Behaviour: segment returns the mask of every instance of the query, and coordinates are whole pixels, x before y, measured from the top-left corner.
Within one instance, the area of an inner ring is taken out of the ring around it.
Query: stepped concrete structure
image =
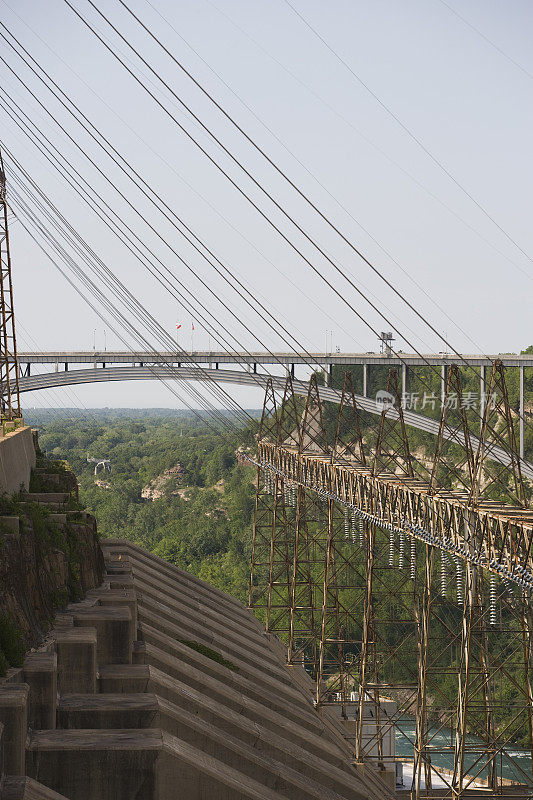
[[[23,489],[28,489],[32,469],[36,466],[36,457],[32,429],[26,426],[10,431],[4,431],[4,427],[0,425],[0,493],[10,495]]]
[[[127,541],[103,541],[106,571],[103,583],[56,616],[54,627],[40,647],[27,655],[22,669],[11,669],[0,685],[0,736],[3,742],[0,800],[217,800],[349,800],[393,797],[381,772],[353,764],[345,730],[338,719],[313,707],[313,683],[301,667],[287,667],[282,643],[266,632],[248,609],[235,599]]]

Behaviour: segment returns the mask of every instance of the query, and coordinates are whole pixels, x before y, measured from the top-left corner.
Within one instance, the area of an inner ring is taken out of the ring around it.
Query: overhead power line
[[[137,342],[149,352],[153,350],[154,354],[158,352],[132,322],[113,304],[108,295],[102,293],[83,271],[79,269],[56,239],[51,238],[50,226],[66,237],[70,244],[90,269],[96,269],[99,276],[113,293],[133,314],[134,320],[142,319],[154,336],[161,332],[151,316],[104,265],[75,231],[71,229],[66,221],[44,194],[34,183],[18,162],[11,156],[11,160],[27,183],[22,185],[22,190],[29,193],[28,184],[33,186],[33,193],[29,195],[33,205],[37,205],[47,220],[47,224],[40,223],[40,232],[53,246],[89,290],[97,297],[99,301],[113,316],[118,324],[136,338]],[[187,389],[205,410],[215,415],[221,422],[222,416],[214,407],[209,405],[195,387]],[[31,216],[30,207],[26,204],[22,206],[29,218],[37,225],[38,221],[35,215]],[[250,418],[239,406],[235,405],[236,412],[242,415],[242,421],[248,422]],[[169,375],[176,374],[172,364],[167,364]],[[217,393],[221,395],[221,388],[216,384],[212,384]],[[19,183],[19,175],[13,174],[15,184]],[[52,214],[44,208],[43,202],[51,208]],[[18,194],[18,200],[22,205],[22,198]],[[36,198],[38,193],[41,197],[41,201]],[[112,331],[118,335],[116,328]],[[168,341],[163,343],[168,347]],[[121,340],[126,343],[121,335]]]
[[[484,34],[481,30],[474,25],[462,15],[445,0],[439,0],[440,3],[448,9],[448,10],[494,49],[507,60],[515,66],[530,79],[533,79],[533,74],[520,63],[506,52],[491,39]]]
[[[36,97],[31,91],[27,85],[22,82],[21,80],[20,76],[17,75],[18,80],[21,81],[27,90],[28,90],[41,106],[52,118],[57,124],[57,122],[47,107],[43,106],[43,105]],[[136,187],[138,188],[139,182],[140,180],[143,184],[143,185],[147,186],[146,182],[144,181],[140,175],[136,172],[135,171],[136,178],[139,180],[134,181]],[[311,356],[311,355],[307,353],[309,360],[309,362],[308,362],[311,367],[312,368],[316,368],[317,365],[315,364],[314,360]],[[97,168],[102,175],[113,187],[117,192],[118,190],[111,182],[108,176],[106,175],[97,167]],[[123,194],[119,192],[120,196],[127,201],[132,208],[139,214],[138,209],[134,208],[131,204]],[[75,144],[77,148],[81,150],[81,149],[78,143],[70,137],[71,136],[67,134],[72,142]],[[306,352],[302,347],[302,345],[296,340],[294,340],[297,345],[298,345],[301,353],[302,349],[304,353]],[[173,253],[184,263],[183,260],[176,251],[171,248]],[[267,311],[263,304],[262,309],[264,312],[269,314],[268,309]],[[89,120],[83,115],[82,115],[87,122],[93,127]],[[116,153],[118,157],[119,155],[118,151],[114,148],[112,148],[115,154]],[[75,104],[73,104],[75,109],[80,113],[81,113]],[[257,302],[250,293],[248,289],[248,293],[252,299],[254,299],[256,303]],[[174,213],[168,206],[167,204],[166,207],[171,213]],[[150,226],[153,231],[157,233],[157,232],[153,226]],[[242,324],[242,320],[241,318],[237,318],[241,325]],[[96,139],[95,140],[100,146],[101,147],[102,147],[101,143]],[[30,54],[29,55],[25,49],[24,51],[31,58],[32,58]],[[286,328],[283,329],[287,334],[288,332]],[[86,131],[87,129],[85,125],[81,125],[85,128]],[[167,245],[168,246],[169,246],[165,239],[164,241]],[[144,217],[141,216],[142,219],[146,221]],[[263,346],[265,346],[264,343],[260,342]],[[63,101],[61,99],[62,104],[65,105]],[[117,163],[115,158],[112,159]],[[58,85],[53,82],[56,87]],[[167,219],[169,218],[167,217],[169,216],[165,215]],[[65,132],[64,128],[61,129]],[[54,93],[55,96],[57,97],[58,96]],[[130,167],[131,169],[131,165],[127,165]],[[33,68],[32,69],[32,71],[35,71]],[[4,27],[5,28],[6,27],[2,25],[2,27]],[[46,75],[47,75],[47,73],[43,73]],[[61,93],[64,95],[64,94],[62,91]],[[68,101],[71,103],[72,103],[72,101]],[[95,138],[92,133],[93,138]],[[104,141],[106,141],[107,142],[108,141],[104,139]],[[42,81],[42,77],[40,80]],[[0,34],[0,35],[4,36],[1,34]],[[17,41],[16,38],[15,41]],[[26,64],[28,63],[26,62],[25,62]],[[50,77],[48,76],[47,76],[48,78]],[[59,91],[61,91],[60,88]],[[78,120],[77,120],[78,122],[80,121]],[[99,134],[100,136],[102,135],[100,134]],[[206,246],[204,245],[203,245],[204,247]],[[273,321],[276,322],[276,320]],[[257,338],[257,336],[254,337]],[[282,338],[284,338],[283,335]],[[293,337],[292,337],[293,339],[295,338]],[[2,24],[1,22],[0,25]],[[290,347],[290,342],[289,345]]]
[[[463,193],[504,236],[511,243],[533,264],[533,259],[521,246],[497,221],[491,214],[459,180],[443,162],[436,157],[422,141],[356,72],[329,43],[308,21],[289,0],[283,0],[302,22],[322,43],[328,50],[349,72],[352,76],[374,99],[431,160]]]
[[[254,148],[320,217],[363,261],[372,271],[420,320],[459,357],[462,357],[453,346],[405,297],[338,228],[307,196],[290,178],[223,108],[166,46],[162,43],[127,5],[123,0],[118,1],[180,69]],[[190,115],[276,207],[319,252],[365,301],[379,314],[385,317],[362,290],[325,252],[317,243],[254,177],[241,162],[202,121],[173,89],[126,38],[92,0],[86,0],[100,16],[139,59],[165,87]],[[214,160],[194,138],[158,100],[154,97],[157,102],[196,145],[265,219],[324,281],[322,272],[316,270],[313,266],[273,222]],[[64,1],[89,29],[94,33],[119,62],[123,63],[87,21],[72,5],[68,0]],[[408,339],[390,320],[386,320],[399,336],[409,343]],[[143,82],[124,64],[123,65],[141,86]],[[368,327],[368,322],[350,305],[352,309]],[[372,332],[377,335],[375,330],[371,328]],[[332,288],[331,282],[327,285]]]
[[[295,248],[294,247],[294,245],[290,242],[289,242],[288,238],[284,236],[284,237],[293,247],[297,252],[301,252],[296,248]],[[382,312],[374,306],[373,306],[374,308],[377,312],[378,313],[382,315]],[[394,328],[399,334],[400,335],[404,338],[402,333],[396,328]],[[354,307],[350,305],[350,309],[351,307],[352,309],[355,313],[359,313],[353,308]],[[364,296],[364,294],[362,295],[363,299],[365,299],[368,303],[368,299]],[[324,256],[327,257],[327,255],[321,250],[320,249],[321,254],[322,252]],[[281,233],[281,231],[275,226],[274,226],[279,233]],[[308,237],[311,242],[316,245],[311,238]],[[259,209],[257,210],[260,210],[260,214],[261,212],[264,217],[264,212],[263,212]],[[243,193],[241,189],[240,188],[239,186],[239,192],[240,190],[242,194]],[[287,215],[289,219],[293,219],[291,217]],[[273,201],[275,204],[275,200],[272,199],[272,203]],[[145,86],[144,85],[144,83],[143,85],[141,81],[141,85]],[[278,207],[282,208],[279,205],[278,203]],[[378,333],[374,330],[373,332],[376,333]],[[254,203],[254,205],[257,209],[257,205],[256,207]],[[338,291],[336,290],[334,291],[337,291],[337,295],[338,293]],[[246,195],[245,195],[246,197],[248,196]],[[269,195],[268,195],[269,197],[271,196]],[[373,330],[372,327],[371,329]],[[122,61],[121,63],[123,63]],[[190,135],[189,133],[188,135]],[[224,174],[226,174],[225,172]],[[284,213],[286,213],[285,211]],[[308,263],[310,263],[309,261]],[[333,263],[332,261],[331,263]],[[328,285],[330,285],[329,283]],[[334,288],[333,286],[332,288]],[[220,170],[220,167],[219,168]],[[252,202],[253,204],[253,201]],[[340,270],[339,271],[340,273]],[[386,317],[385,318],[386,320]]]
[[[346,274],[328,255],[310,234],[281,205],[264,187],[196,114],[139,52],[96,5],[92,0],[87,0],[105,22],[182,106],[194,120],[222,150],[244,173],[335,270],[376,313],[383,318],[392,329],[413,348],[416,353],[427,362],[422,353],[408,338]],[[136,81],[175,123],[189,139],[228,180],[237,190],[258,212],[264,219],[336,295],[375,335],[379,336],[376,329],[334,285],[304,254],[293,242],[237,183],[216,160],[175,117],[172,113],[125,63],[86,19],[68,0],[63,0],[82,22]],[[159,40],[150,33],[169,56],[180,68],[201,90],[232,124],[295,190],[362,259],[410,309],[426,325],[445,343],[460,360],[466,364],[461,354],[435,328],[380,272],[338,229],[309,199],[254,141],[242,129]],[[127,8],[123,0],[117,0],[120,4]],[[434,367],[428,363],[428,367],[435,372]],[[128,9],[129,13],[137,19],[136,15]],[[139,21],[140,25],[148,31],[143,23]],[[396,353],[400,360],[402,354]]]
[[[154,189],[142,176],[103,135],[51,78],[47,73],[0,21],[0,26],[5,29],[27,56],[36,64],[33,68],[0,31],[0,36],[11,46],[22,60],[69,113],[104,151],[134,185],[176,229],[180,234],[217,273],[228,286],[256,312],[268,325],[277,324],[280,337],[292,349],[288,337],[302,350],[306,350],[290,332],[287,327],[280,324],[264,303],[260,305],[253,291],[245,287],[243,283],[214,253]],[[221,297],[183,258],[169,242],[128,199],[118,188],[105,172],[98,167],[91,158],[92,164],[103,178],[147,225],[150,229],[183,265],[204,287],[218,303],[222,303]],[[87,154],[80,145],[58,122],[47,106],[41,102],[29,87],[0,55],[1,60],[38,103],[45,112],[61,129],[78,150],[88,158]],[[234,315],[235,321],[256,339],[257,335],[245,324],[242,315]],[[36,70],[37,67],[60,94],[50,88]],[[82,120],[78,119],[70,106],[81,116]],[[224,310],[229,310],[226,304]]]
[[[204,0],[211,6],[267,57],[359,136],[367,144],[407,177],[420,189],[440,205],[457,220],[496,253],[521,272],[524,276],[533,281],[533,275],[528,272],[519,264],[496,246],[476,228],[426,185],[422,182],[371,139],[346,116],[306,83],[243,28],[224,10],[220,8],[211,0]],[[343,210],[402,271],[405,276],[451,321],[453,325],[477,347],[480,347],[471,338],[426,291],[375,237],[345,208],[297,157],[234,91],[223,81],[224,85],[236,96],[255,117],[298,162]],[[221,81],[219,76],[202,57],[193,50]],[[182,40],[191,47],[181,35],[176,31]],[[149,5],[162,17],[150,2]]]

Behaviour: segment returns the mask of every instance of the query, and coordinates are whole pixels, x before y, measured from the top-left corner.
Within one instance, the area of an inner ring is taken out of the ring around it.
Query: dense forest
[[[244,437],[216,435],[190,414],[161,410],[149,411],[115,409],[83,413],[69,412],[53,415],[46,411],[28,411],[25,415],[27,422],[39,428],[40,446],[49,458],[67,460],[80,482],[80,501],[97,517],[100,536],[127,538],[243,600],[247,594],[255,470],[237,463],[236,452]],[[108,460],[110,464],[97,466],[97,460]]]

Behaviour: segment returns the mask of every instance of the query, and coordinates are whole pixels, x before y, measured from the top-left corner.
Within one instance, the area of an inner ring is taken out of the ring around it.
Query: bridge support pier
[[[486,386],[486,371],[484,366],[481,366],[480,369],[480,424],[480,430],[483,431],[483,419],[486,397],[485,398]]]
[[[524,426],[525,422],[524,417],[525,410],[524,409],[524,374],[525,368],[522,364],[519,368],[519,456],[522,461],[524,458]]]

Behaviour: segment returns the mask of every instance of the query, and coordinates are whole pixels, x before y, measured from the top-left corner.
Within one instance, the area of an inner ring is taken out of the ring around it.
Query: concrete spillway
[[[12,669],[0,687],[0,727],[3,722],[4,754],[2,800],[29,798],[84,800],[280,800],[338,800],[389,796],[390,792],[371,768],[356,769],[339,723],[326,712],[318,713],[313,706],[312,682],[300,667],[286,667],[284,649],[277,639],[267,634],[249,611],[235,599],[128,542],[108,541],[102,543],[107,566],[103,584],[56,617],[54,628],[39,650],[28,655],[22,669]]]

